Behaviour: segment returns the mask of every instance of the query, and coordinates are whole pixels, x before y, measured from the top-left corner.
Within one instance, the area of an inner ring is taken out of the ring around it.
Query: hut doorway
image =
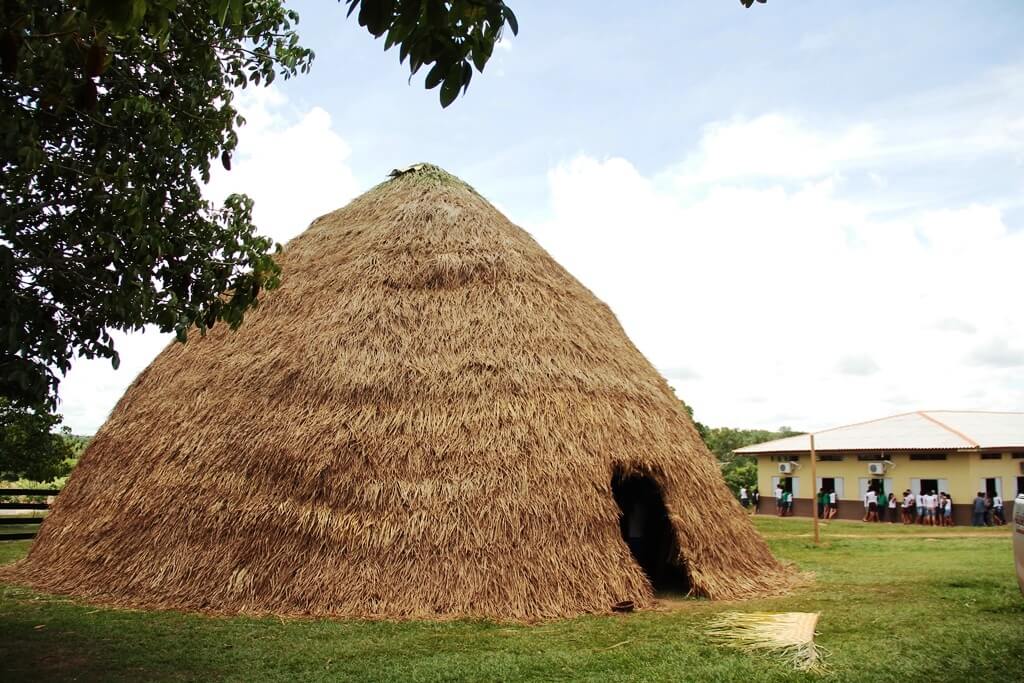
[[[680,554],[664,502],[662,493],[656,482],[651,477],[617,471],[612,476],[612,490],[613,496],[620,509],[620,531],[624,540],[637,562],[646,574],[656,593],[689,593],[690,582],[686,569],[680,562]]]

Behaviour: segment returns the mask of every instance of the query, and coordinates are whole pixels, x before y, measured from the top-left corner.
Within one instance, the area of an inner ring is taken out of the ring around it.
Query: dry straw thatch
[[[712,622],[709,633],[714,639],[726,645],[748,652],[768,654],[777,658],[798,670],[814,673],[824,673],[828,670],[823,661],[824,651],[814,640],[819,613],[801,613],[797,612],[781,613],[740,613],[733,612],[720,615]]]
[[[526,620],[608,611],[619,600],[652,605],[652,587],[622,539],[611,485],[614,472],[645,473],[660,487],[695,595],[729,599],[777,592],[791,581],[724,486],[716,463],[667,383],[629,341],[613,314],[530,238],[470,187],[436,167],[424,165],[381,184],[340,210],[319,218],[280,255],[284,285],[267,295],[237,333],[220,327],[183,345],[173,343],[135,380],[86,451],[25,561],[4,571],[6,579],[107,604],[220,612],[399,618],[479,617]]]

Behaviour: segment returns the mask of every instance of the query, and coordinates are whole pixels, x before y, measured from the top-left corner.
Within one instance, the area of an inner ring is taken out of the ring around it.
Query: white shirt
[[[741,487],[739,491],[739,495],[741,499],[745,499],[748,498],[748,493],[746,488],[745,487]]]
[[[868,504],[877,503],[877,495],[874,491],[870,490],[866,493],[865,502]]]
[[[829,493],[829,503],[831,504],[835,504],[837,500],[837,496],[835,492],[834,491]]]
[[[781,487],[777,487],[775,490],[775,498],[777,499],[781,499],[783,493],[783,489]]]
[[[935,509],[937,506],[937,495],[931,494],[925,496],[925,506],[930,509]]]
[[[1001,497],[997,495],[993,498],[993,507],[1001,507],[1003,506],[1003,502]]]
[[[915,506],[915,498],[914,494],[910,493],[905,496],[903,503],[904,507],[910,508]]]

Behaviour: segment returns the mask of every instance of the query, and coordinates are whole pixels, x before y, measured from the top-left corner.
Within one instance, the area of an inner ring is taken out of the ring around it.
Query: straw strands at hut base
[[[814,641],[816,624],[820,615],[816,613],[789,612],[785,613],[744,613],[733,612],[723,614],[712,623],[708,633],[716,640],[731,647],[750,652],[758,652],[778,657],[797,670],[818,673],[826,672],[823,660],[823,651]]]
[[[611,311],[473,189],[435,166],[422,165],[399,174],[344,207],[317,220],[280,255],[284,284],[266,295],[236,333],[220,326],[183,344],[173,343],[136,379],[89,446],[26,559],[3,573],[4,579],[114,605],[231,613],[393,618],[479,617],[527,621],[610,610],[619,601],[651,607],[658,572],[676,573],[696,596],[731,599],[779,593],[792,583],[792,574],[776,561],[726,488],[714,461],[670,387],[628,339]],[[636,541],[620,517],[643,500],[621,498],[618,482],[644,482],[657,500],[662,533],[655,544]]]

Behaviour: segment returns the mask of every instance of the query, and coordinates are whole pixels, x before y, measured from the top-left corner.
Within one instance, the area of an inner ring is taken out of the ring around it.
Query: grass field
[[[617,617],[588,617],[529,626],[477,622],[418,623],[344,622],[212,617],[106,609],[15,587],[0,587],[0,680],[169,681],[362,681],[366,680],[431,681],[590,680],[611,681],[907,681],[1024,681],[1024,600],[1016,586],[1009,529],[920,529],[897,525],[832,522],[823,529],[821,548],[811,545],[809,521],[760,517],[755,521],[779,557],[817,575],[815,583],[787,597],[733,604],[673,599],[664,610]],[[828,650],[829,673],[822,677],[795,673],[766,658],[732,651],[712,644],[703,633],[709,619],[720,611],[821,611],[818,642]],[[13,561],[27,552],[30,542],[0,543],[0,562]]]

